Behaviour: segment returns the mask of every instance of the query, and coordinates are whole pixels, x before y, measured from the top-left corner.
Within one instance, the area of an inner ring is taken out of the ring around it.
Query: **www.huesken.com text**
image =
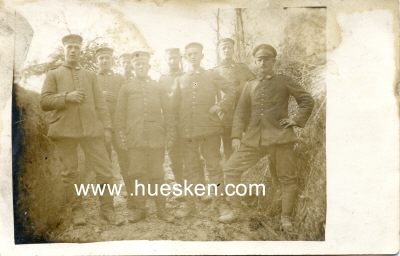
[[[143,184],[135,180],[133,184],[133,193],[127,196],[206,196],[265,196],[266,192],[265,184],[226,184],[223,186],[219,184],[189,184],[185,179],[183,184],[169,184],[165,183],[161,184]],[[119,196],[122,190],[123,184],[92,184],[74,184],[76,195],[81,196],[91,196],[89,195],[99,196],[106,195]]]

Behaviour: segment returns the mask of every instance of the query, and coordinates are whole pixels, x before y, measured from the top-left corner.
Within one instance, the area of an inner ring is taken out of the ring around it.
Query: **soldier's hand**
[[[235,152],[239,150],[241,144],[241,140],[237,138],[233,138],[235,139],[232,139],[232,147]]]
[[[280,120],[280,124],[284,129],[285,127],[285,129],[293,126],[297,126],[297,122],[296,122],[293,120],[289,118],[284,118],[286,119],[282,119]]]
[[[107,145],[111,145],[112,141],[112,131],[109,129],[105,129],[105,142]]]
[[[211,114],[218,113],[222,111],[222,108],[218,105],[214,105],[209,109],[209,113]]]
[[[66,101],[72,103],[81,103],[85,100],[86,94],[83,90],[77,90],[67,93],[66,97]]]

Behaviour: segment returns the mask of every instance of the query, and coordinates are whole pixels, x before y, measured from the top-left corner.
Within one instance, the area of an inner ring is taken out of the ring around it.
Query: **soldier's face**
[[[167,62],[170,69],[178,69],[181,61],[181,55],[179,54],[171,54],[167,55]]]
[[[100,69],[103,70],[110,70],[112,66],[113,61],[112,56],[111,56],[108,54],[102,54],[97,57],[98,64]]]
[[[222,44],[219,49],[219,52],[221,59],[229,59],[229,60],[233,58],[234,48],[233,50],[233,45],[229,43],[224,43],[226,44]]]
[[[137,60],[133,62],[133,68],[135,75],[135,76],[140,77],[147,77],[149,69],[150,69],[150,65],[149,65],[148,61],[142,60]]]
[[[203,56],[202,50],[196,47],[193,47],[191,48],[186,49],[185,57],[189,63],[193,65],[194,66],[199,66],[204,55]]]
[[[255,57],[255,65],[258,72],[265,73],[271,73],[273,69],[276,59],[273,57],[265,56]]]
[[[65,45],[64,46],[64,50],[65,60],[68,62],[78,62],[81,54],[81,45],[79,44],[67,44]]]

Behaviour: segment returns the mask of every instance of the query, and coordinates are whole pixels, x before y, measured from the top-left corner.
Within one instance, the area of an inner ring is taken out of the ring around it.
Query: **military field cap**
[[[70,34],[65,36],[62,38],[62,41],[63,45],[70,44],[82,44],[83,38],[81,36],[74,34]]]
[[[132,61],[139,61],[137,60],[149,61],[150,57],[150,53],[145,51],[136,51],[132,53]]]
[[[180,55],[180,52],[179,48],[167,48],[169,49],[165,49],[165,53],[168,54],[176,54]]]
[[[260,44],[254,48],[252,53],[254,57],[275,57],[277,56],[277,52],[276,52],[275,48],[268,44]]]
[[[233,39],[229,38],[223,38],[219,40],[217,45],[219,46],[225,44],[231,44],[233,46],[235,43]]]
[[[97,49],[95,53],[96,56],[98,56],[102,54],[107,54],[112,56],[113,54],[113,49],[109,47],[101,47]]]
[[[185,46],[185,50],[186,50],[190,48],[199,48],[202,52],[203,48],[203,45],[197,42],[192,42],[190,43]]]

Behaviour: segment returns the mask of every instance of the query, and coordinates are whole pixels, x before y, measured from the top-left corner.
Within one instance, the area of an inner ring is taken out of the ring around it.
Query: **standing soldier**
[[[62,66],[48,72],[42,89],[40,105],[44,111],[52,111],[48,134],[54,143],[59,153],[64,168],[61,172],[65,196],[64,207],[72,210],[72,223],[76,225],[84,225],[86,221],[80,198],[75,193],[74,184],[79,184],[77,146],[80,145],[85,154],[85,158],[92,163],[93,170],[96,175],[96,182],[103,188],[108,184],[112,185],[112,166],[105,147],[105,142],[111,143],[111,122],[109,113],[95,74],[80,67],[79,62],[81,52],[82,36],[70,34],[62,38],[64,47],[65,61]],[[110,222],[114,222],[114,216],[113,197],[105,190],[104,196],[100,196],[100,216]]]
[[[131,61],[132,59],[132,54],[128,53],[125,53],[120,56],[120,60],[122,65],[125,79],[128,79],[126,80],[133,78],[133,73]]]
[[[292,127],[304,127],[312,111],[314,102],[310,94],[290,78],[284,75],[273,74],[273,69],[276,59],[276,50],[271,46],[264,43],[254,48],[253,53],[257,70],[257,78],[247,83],[242,93],[235,113],[232,134],[232,146],[235,151],[224,167],[225,180],[226,184],[237,184],[241,181],[241,174],[257,163],[260,158],[266,155],[270,156],[270,169],[273,176],[277,177],[282,193],[281,227],[288,231],[292,230],[291,216],[293,211],[297,195],[297,181],[295,157],[293,148],[297,139]],[[230,201],[233,210],[219,219],[223,222],[232,222],[238,217],[240,206],[240,198],[233,196]],[[293,117],[289,117],[288,110],[289,96],[294,96],[299,108],[297,114]]]
[[[150,79],[148,75],[150,54],[148,52],[138,51],[133,53],[133,58],[132,60],[135,77],[124,85],[120,91],[118,99],[115,124],[118,131],[122,138],[121,141],[122,147],[128,150],[129,162],[129,186],[133,186],[135,181],[141,184],[152,184],[152,186],[159,186],[164,183],[164,173],[163,169],[165,141],[168,141],[170,136],[173,137],[173,123],[168,102],[168,97],[164,90],[161,89],[157,82]],[[133,202],[128,205],[130,222],[137,222],[145,218],[146,214],[145,207],[145,196],[138,194],[132,194],[128,195],[128,201]],[[165,207],[166,201],[164,196],[158,195],[156,198],[157,214],[160,219],[169,222],[173,222],[173,217],[167,213]],[[143,191],[147,194],[148,190]]]
[[[161,76],[159,80],[160,86],[167,92],[169,96],[172,95],[173,87],[175,79],[179,76],[183,74],[181,66],[181,61],[182,57],[178,48],[170,48],[165,50],[166,60],[168,64],[169,69],[168,73]],[[168,148],[168,153],[171,163],[172,171],[174,175],[175,180],[178,184],[182,184],[183,180],[182,176],[183,174],[183,163],[181,147],[178,140],[175,140],[171,148]]]
[[[109,112],[112,121],[114,119],[116,106],[117,102],[118,94],[123,82],[124,78],[121,76],[116,74],[112,71],[113,61],[113,49],[106,47],[102,47],[96,50],[96,57],[99,69],[98,74],[98,84],[100,89],[103,93]],[[107,144],[106,146],[110,159],[112,158],[112,146],[117,154],[119,166],[120,166],[121,174],[123,178],[125,183],[128,183],[127,179],[126,174],[128,166],[128,160],[125,151],[121,148],[117,142],[116,138],[117,134],[113,134],[112,144]]]
[[[231,86],[229,82],[212,70],[204,70],[201,66],[201,61],[203,57],[203,46],[199,43],[189,43],[185,48],[185,57],[190,65],[190,69],[175,80],[174,92],[172,102],[174,112],[177,120],[180,142],[182,146],[184,161],[184,173],[183,178],[190,184],[199,184],[199,174],[202,170],[201,156],[204,158],[210,183],[223,185],[223,173],[220,164],[221,157],[219,152],[221,143],[220,136],[222,129],[222,123],[219,117],[219,113],[228,111],[231,107],[235,94],[234,87]],[[187,197],[176,213],[177,217],[181,218],[185,217],[194,212],[195,208],[195,203],[193,197]],[[218,196],[213,199],[214,206],[217,206],[221,214],[223,211],[222,204],[218,204],[224,200],[221,201]],[[222,100],[218,101],[219,90],[223,90],[226,94]]]
[[[159,81],[161,86],[168,94],[171,98],[175,79],[183,74],[182,67],[182,57],[179,48],[170,48],[165,50],[166,59],[169,67],[169,72],[161,76]],[[170,156],[171,165],[175,180],[179,184],[183,184],[183,167],[184,169],[183,160],[182,147],[177,138],[168,150],[169,158]],[[205,184],[205,178],[204,167],[198,174],[200,183]],[[209,197],[205,196],[200,198],[205,201],[208,201]]]
[[[233,84],[238,86],[238,88],[235,88],[237,93],[236,94],[235,101],[232,109],[231,109],[225,113],[222,120],[224,128],[222,136],[225,159],[227,162],[232,153],[231,131],[232,131],[233,116],[237,101],[238,101],[243,88],[246,82],[255,78],[254,74],[250,71],[246,64],[242,63],[237,63],[233,60],[234,48],[234,40],[229,38],[224,38],[219,41],[217,46],[218,48],[218,52],[220,59],[220,65],[214,68],[218,73]]]

